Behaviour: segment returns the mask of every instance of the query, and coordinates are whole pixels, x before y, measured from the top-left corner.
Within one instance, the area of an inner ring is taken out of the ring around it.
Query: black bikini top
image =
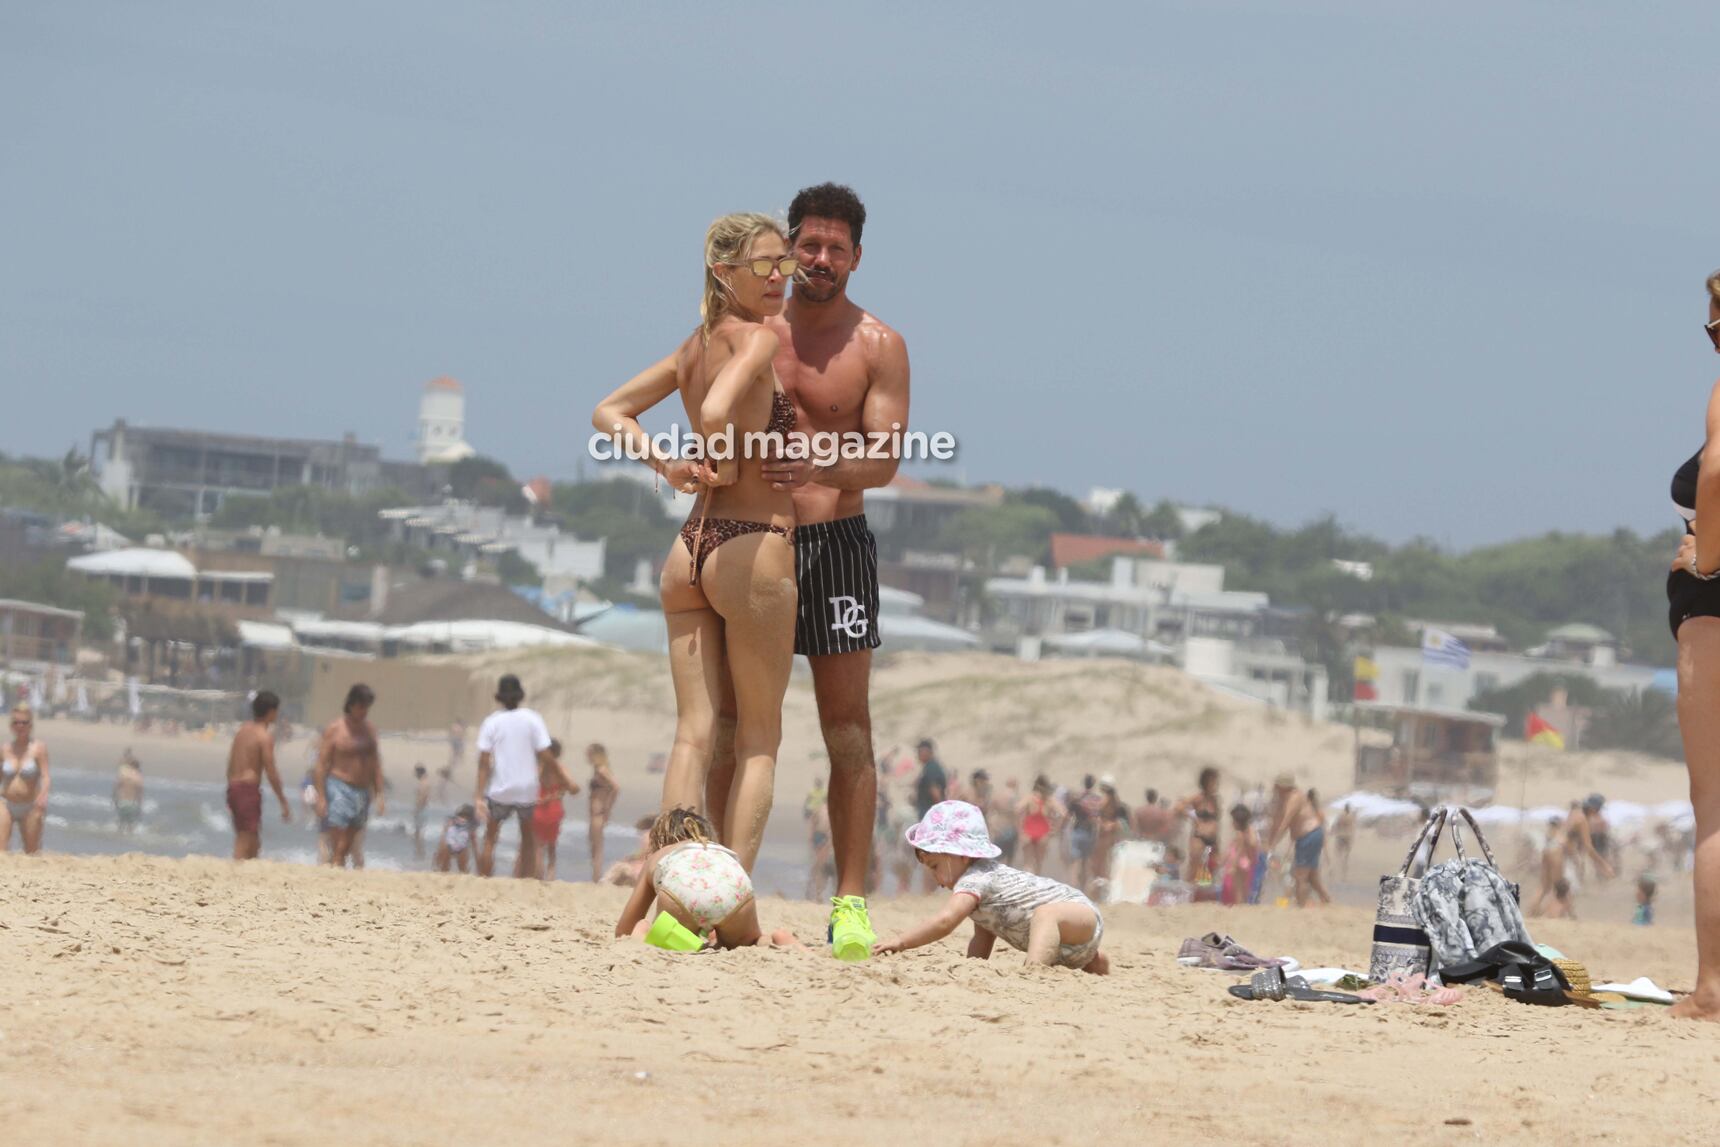
[[[1694,518],[1696,510],[1696,499],[1702,451],[1700,450],[1676,471],[1671,486],[1672,500],[1687,524]]]

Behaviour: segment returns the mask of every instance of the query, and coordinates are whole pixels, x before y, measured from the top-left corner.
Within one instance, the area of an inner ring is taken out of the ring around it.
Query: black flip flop
[[[1243,1000],[1277,1000],[1290,999],[1303,1002],[1327,1002],[1345,1004],[1371,1004],[1375,1001],[1350,994],[1313,989],[1302,976],[1286,977],[1280,967],[1270,967],[1255,973],[1248,985],[1233,985],[1228,988],[1229,994]]]

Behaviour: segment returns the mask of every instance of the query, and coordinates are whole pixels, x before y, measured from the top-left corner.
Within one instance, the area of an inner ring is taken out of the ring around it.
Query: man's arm
[[[868,456],[872,453],[873,434],[906,434],[909,414],[909,363],[904,341],[898,333],[886,327],[877,336],[870,369],[869,383],[862,409],[860,429],[866,438]],[[890,448],[883,457],[853,459],[839,458],[831,466],[813,468],[811,481],[823,486],[844,490],[862,490],[886,486],[895,478],[900,462],[900,450]]]
[[[316,810],[319,817],[327,817],[326,781],[332,766],[333,734],[331,730],[325,729],[321,739],[316,763],[313,783],[316,796]]]
[[[1265,851],[1271,852],[1275,849],[1280,839],[1292,821],[1297,799],[1303,799],[1299,793],[1283,802],[1282,806],[1273,820],[1267,842]]]
[[[290,807],[284,794],[276,763],[273,739],[266,736],[263,738],[262,753],[263,770],[280,805],[283,822],[290,822],[291,818]]]
[[[486,796],[493,760],[491,753],[487,749],[479,752],[476,787],[474,802],[474,807],[482,819],[488,819],[488,808]]]
[[[367,731],[371,747],[369,751],[372,782],[371,786],[376,815],[382,815],[386,810],[386,801],[382,761],[380,751],[380,741],[374,725],[367,722]]]

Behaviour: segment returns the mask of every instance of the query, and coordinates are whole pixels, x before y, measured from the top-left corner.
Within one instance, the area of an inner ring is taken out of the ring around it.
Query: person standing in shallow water
[[[231,744],[227,769],[227,800],[235,835],[233,858],[237,860],[255,859],[260,853],[260,828],[262,812],[261,781],[266,776],[279,804],[283,823],[290,823],[291,813],[276,766],[272,726],[278,714],[280,703],[275,693],[266,690],[257,693],[252,702],[252,719],[241,726]]]
[[[795,652],[809,658],[823,741],[830,764],[829,807],[837,881],[826,935],[834,953],[846,959],[863,958],[876,941],[864,896],[873,849],[877,779],[868,701],[872,651],[881,644],[876,543],[864,513],[864,490],[886,486],[895,478],[900,459],[894,455],[826,461],[786,458],[767,461],[763,476],[778,489],[791,490],[797,523]],[[774,366],[801,429],[808,434],[908,432],[910,363],[902,335],[848,297],[849,277],[860,268],[866,208],[850,187],[828,182],[799,190],[787,209],[792,248],[801,268],[782,314],[765,319],[780,342]],[[732,756],[724,733],[712,772],[712,808],[719,811]],[[733,710],[724,706],[725,728]]]
[[[1720,708],[1713,700],[1720,692],[1720,529],[1701,530],[1701,521],[1720,522],[1720,384],[1715,385],[1707,403],[1704,447],[1676,472],[1672,486],[1673,502],[1687,523],[1687,533],[1668,578],[1669,622],[1678,646],[1678,685],[1677,708],[1695,818],[1694,882],[1698,967],[1694,992],[1673,1006],[1675,1017],[1720,1021]],[[1706,331],[1714,350],[1720,354],[1720,270],[1707,278],[1708,308]]]
[[[376,696],[366,684],[355,684],[349,690],[343,708],[343,716],[326,726],[322,734],[316,769],[316,812],[326,830],[327,862],[337,868],[345,867],[350,858],[356,867],[362,867],[361,840],[370,815],[384,813],[385,801],[378,733],[368,717]]]
[[[45,815],[51,783],[49,772],[49,756],[46,744],[32,736],[34,725],[33,711],[29,705],[21,703],[13,708],[10,715],[11,740],[0,747],[0,810],[0,851],[9,850],[13,827],[17,827],[26,855],[41,851],[44,832]]]

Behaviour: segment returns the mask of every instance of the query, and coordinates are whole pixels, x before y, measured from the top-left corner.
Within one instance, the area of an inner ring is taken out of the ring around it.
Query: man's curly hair
[[[850,227],[852,242],[859,247],[866,216],[865,207],[858,196],[851,188],[843,185],[828,182],[800,190],[792,201],[788,211],[788,222],[791,237],[797,234],[801,223],[807,217],[829,218],[846,222]]]

